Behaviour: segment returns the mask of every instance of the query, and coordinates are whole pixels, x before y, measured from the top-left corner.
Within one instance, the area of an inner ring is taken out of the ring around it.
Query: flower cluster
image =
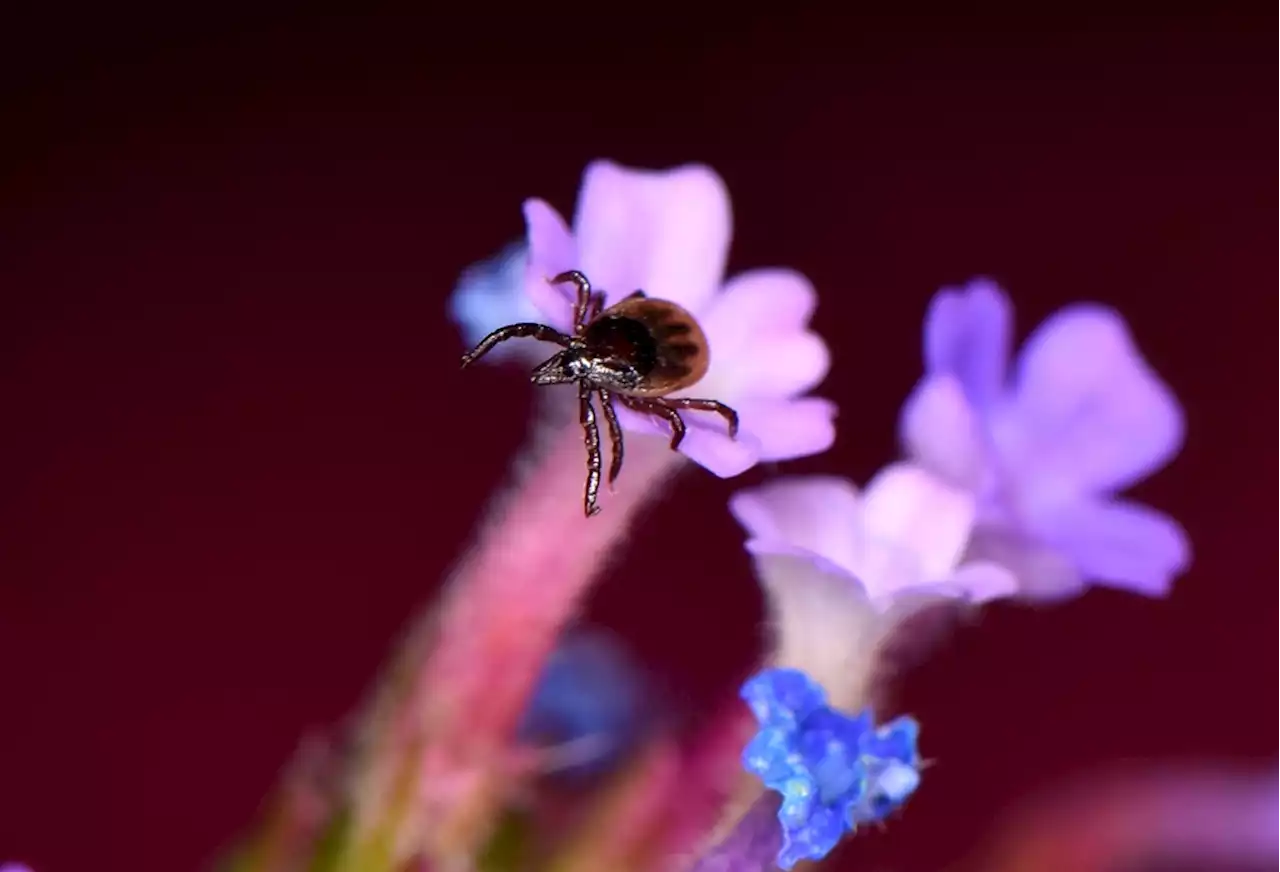
[[[906,800],[919,783],[920,760],[916,748],[918,725],[904,716],[876,729],[869,709],[854,718],[829,706],[823,688],[802,672],[789,669],[766,669],[744,684],[741,693],[760,725],[760,730],[743,751],[743,766],[783,797],[778,817],[783,829],[783,844],[777,858],[778,865],[788,870],[802,859],[823,859],[847,832],[854,832],[860,824],[882,821]]]
[[[549,415],[438,604],[411,635],[366,715],[342,788],[324,802],[293,784],[282,807],[305,795],[311,831],[295,815],[264,829],[245,857],[283,856],[324,845],[323,868],[389,871],[423,863],[432,868],[529,868],[751,872],[825,857],[844,836],[894,813],[921,784],[916,722],[907,716],[876,726],[870,711],[889,646],[914,633],[905,620],[932,604],[977,606],[998,598],[1053,600],[1101,583],[1159,597],[1190,562],[1187,539],[1174,520],[1119,494],[1170,461],[1180,448],[1184,424],[1177,400],[1139,353],[1120,314],[1092,303],[1069,306],[1036,329],[1011,367],[1012,302],[985,279],[937,294],[925,318],[924,373],[903,406],[899,426],[903,451],[861,488],[842,476],[782,476],[733,494],[727,508],[742,525],[772,620],[763,664],[703,735],[692,740],[658,723],[639,671],[623,654],[571,626],[592,583],[615,555],[640,509],[694,466],[730,479],[758,464],[820,454],[835,442],[836,405],[811,393],[828,374],[830,349],[810,325],[818,294],[803,274],[784,268],[725,275],[732,228],[729,196],[720,177],[704,165],[640,171],[600,160],[586,170],[571,223],[540,198],[524,203],[527,238],[464,273],[449,308],[470,344],[508,324],[521,324],[518,336],[568,337],[574,330],[575,298],[548,279],[574,269],[588,275],[605,309],[638,291],[686,310],[704,334],[711,358],[704,376],[666,395],[668,402],[711,397],[738,411],[738,436],[690,411],[679,453],[669,451],[670,423],[621,404],[616,422],[629,432],[626,475],[595,517],[583,518],[581,497],[587,393],[581,422]],[[539,813],[540,778],[550,770],[571,771],[588,798],[580,814]],[[529,340],[498,360],[529,364],[540,347]]]
[[[928,587],[983,601],[1001,597],[1056,598],[1075,593],[1087,582],[1104,583],[1151,595],[1162,595],[1190,560],[1187,539],[1175,521],[1149,508],[1117,498],[1114,493],[1160,467],[1176,453],[1182,437],[1182,413],[1171,393],[1138,355],[1118,314],[1095,306],[1074,306],[1050,319],[1028,341],[1012,384],[1003,377],[1011,321],[1008,298],[989,282],[979,280],[963,291],[943,290],[931,305],[925,329],[928,371],[903,409],[902,433],[909,459],[888,466],[861,492],[848,480],[828,477],[790,478],[737,494],[731,507],[750,535],[752,552],[803,552],[830,562],[866,587],[869,595],[885,603],[900,591]]]

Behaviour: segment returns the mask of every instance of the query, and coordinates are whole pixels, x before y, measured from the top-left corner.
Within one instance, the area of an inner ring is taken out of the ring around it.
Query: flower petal
[[[822,337],[806,329],[818,299],[812,284],[800,273],[783,269],[752,270],[729,281],[700,320],[707,335],[711,353],[711,370],[692,391],[708,393],[727,402],[744,396],[789,397],[802,394],[820,383],[830,368],[830,353]]]
[[[1084,578],[1149,596],[1163,596],[1169,592],[1173,578],[1186,570],[1190,562],[1190,547],[1185,532],[1172,518],[1147,506],[1125,501],[1088,500],[1057,508],[1052,514],[1035,518],[1035,527],[1048,544],[1061,550],[1078,568]]]
[[[721,432],[712,430],[700,425],[689,426],[686,437],[679,450],[688,457],[720,478],[731,478],[741,474],[756,465],[761,460],[759,441],[750,432],[740,432],[735,440]]]
[[[740,440],[746,434],[758,444],[759,461],[778,461],[814,455],[830,449],[835,440],[835,422],[837,407],[832,401],[815,397],[805,397],[794,400],[754,400],[740,403],[737,409],[741,418]]]
[[[731,235],[731,210],[728,192],[721,178],[707,166],[690,164],[663,171],[628,169],[610,161],[596,161],[587,168],[580,191],[574,224],[581,262],[577,265],[610,302],[641,288],[650,296],[673,301],[698,314],[722,282]]]
[[[856,575],[866,589],[868,595],[879,609],[887,611],[900,596],[909,592],[914,596],[916,592],[934,587],[923,573],[919,556],[909,548],[868,534],[864,528],[857,532],[857,562]]]
[[[780,460],[817,454],[830,447],[835,437],[835,404],[820,398],[803,398],[799,400],[760,400],[737,405],[741,425],[735,439],[729,439],[724,420],[712,412],[683,412],[682,417],[686,425],[686,435],[679,450],[692,460],[722,478],[733,478],[760,462]],[[630,432],[670,437],[670,425],[656,416],[637,413],[616,404],[619,421]]]
[[[563,286],[552,286],[549,279],[565,271],[577,268],[577,245],[564,220],[552,206],[540,199],[529,199],[524,204],[529,254],[524,280],[526,294],[542,314],[548,324],[566,332],[571,328],[574,301],[572,291]]]
[[[1079,572],[1067,556],[1040,542],[1005,525],[988,525],[980,522],[973,534],[966,555],[967,565],[993,563],[1005,568],[1015,577],[1020,597],[1043,602],[1060,601],[1080,594],[1085,586]]]
[[[724,420],[717,415],[701,412],[684,412],[682,417],[686,425],[686,434],[679,449],[682,454],[722,478],[734,477],[753,467],[760,459],[760,440],[752,433],[741,427],[736,439],[729,439]],[[665,420],[653,415],[637,413],[615,403],[615,410],[622,426],[627,431],[645,436],[657,436],[668,441],[671,437],[670,427]]]
[[[949,374],[958,380],[970,402],[979,409],[984,409],[999,399],[1003,391],[1013,317],[1010,302],[999,286],[987,279],[975,279],[961,289],[949,288],[941,290],[935,297],[926,316],[924,345],[926,372],[932,375]]]
[[[1042,488],[1062,497],[1125,488],[1166,464],[1180,448],[1184,433],[1183,413],[1171,390],[1146,363],[1132,341],[1121,315],[1102,306],[1082,304],[1065,309],[1042,324],[1027,342],[1019,361],[1014,412],[1017,417],[1017,434],[1009,447],[1024,467],[1037,469]]]
[[[976,514],[975,499],[971,493],[951,485],[921,467],[912,464],[900,463],[885,467],[867,486],[864,499],[863,525],[868,547],[891,548],[912,554],[918,562],[920,579],[891,578],[871,579],[882,568],[878,560],[874,572],[866,564],[868,553],[860,565],[858,576],[878,595],[883,588],[913,585],[922,582],[946,580],[952,575],[968,542]]]
[[[994,562],[978,561],[963,565],[951,575],[947,585],[961,591],[965,597],[974,602],[979,603],[1015,596],[1019,591],[1017,578],[1011,570]]]
[[[966,396],[960,381],[949,373],[924,377],[903,407],[899,427],[901,439],[909,456],[933,472],[956,484],[971,490],[978,490],[990,474],[985,432]]]
[[[857,554],[854,536],[862,515],[861,497],[855,485],[846,479],[829,476],[795,476],[778,479],[762,486],[739,491],[729,500],[730,511],[753,539],[782,543],[822,556],[852,574]]]

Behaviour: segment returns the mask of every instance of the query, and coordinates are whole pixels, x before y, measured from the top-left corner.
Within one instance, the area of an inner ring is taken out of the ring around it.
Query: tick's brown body
[[[673,302],[648,298],[639,290],[604,310],[602,294],[594,293],[585,275],[572,270],[549,280],[554,284],[572,282],[577,290],[572,336],[545,325],[529,323],[512,324],[494,331],[462,358],[464,368],[502,341],[521,336],[559,343],[564,349],[534,369],[531,378],[534,384],[545,385],[575,382],[579,385],[580,416],[588,454],[588,475],[583,508],[588,517],[596,513],[602,463],[599,432],[591,395],[598,395],[613,447],[609,479],[612,484],[622,468],[623,438],[612,403],[615,398],[629,409],[665,418],[672,428],[671,449],[677,449],[686,431],[680,410],[715,411],[727,420],[730,437],[736,436],[738,421],[736,411],[715,400],[668,397],[670,393],[695,385],[706,373],[711,359],[705,334],[689,312]]]

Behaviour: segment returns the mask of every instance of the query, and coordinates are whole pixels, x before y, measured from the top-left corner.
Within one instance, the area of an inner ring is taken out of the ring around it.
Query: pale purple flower
[[[994,562],[963,562],[977,510],[973,495],[914,465],[902,463],[889,466],[876,475],[862,493],[847,479],[824,476],[788,477],[736,493],[730,502],[731,512],[749,533],[748,550],[755,553],[804,555],[842,573],[865,590],[868,600],[885,610],[904,592],[931,591],[981,601],[1010,594],[1016,589],[1013,575]]]
[[[1139,354],[1119,313],[1096,304],[1074,304],[1053,315],[1030,336],[1009,373],[1012,313],[1009,300],[996,284],[978,279],[963,289],[944,289],[934,299],[925,322],[926,374],[902,410],[901,436],[910,457],[976,495],[977,511],[970,558],[996,561],[1013,571],[1024,594],[1041,597],[1070,596],[1091,581],[1150,595],[1166,594],[1173,578],[1186,569],[1190,558],[1186,536],[1174,520],[1148,506],[1116,498],[1116,494],[1167,464],[1181,447],[1185,422],[1176,397]]]
[[[941,603],[984,601],[1016,592],[1015,579],[1005,568],[990,562],[963,562],[975,514],[974,496],[913,465],[902,463],[885,468],[862,493],[848,480],[829,476],[787,477],[733,495],[729,509],[750,535],[745,547],[754,555],[756,572],[765,594],[773,634],[771,664],[801,669],[823,684],[835,705],[852,711],[868,703],[869,685],[898,626],[920,609]]]
[[[572,230],[550,205],[536,198],[525,203],[530,259],[525,288],[548,324],[564,330],[570,326],[571,301],[566,288],[551,286],[546,279],[568,269],[580,269],[606,297],[606,305],[637,290],[682,305],[697,318],[707,334],[711,355],[710,372],[697,384],[673,395],[717,399],[737,409],[741,423],[737,441],[729,439],[719,416],[693,412],[684,415],[689,430],[680,451],[721,477],[736,476],[756,463],[810,455],[826,450],[834,440],[835,405],[825,399],[803,396],[827,375],[830,354],[822,339],[807,328],[817,297],[807,278],[785,268],[752,270],[725,281],[724,273],[731,235],[731,202],[721,177],[703,165],[687,165],[664,171],[635,170],[600,160],[587,167],[580,190]],[[628,430],[669,435],[665,422],[619,408],[618,415]]]

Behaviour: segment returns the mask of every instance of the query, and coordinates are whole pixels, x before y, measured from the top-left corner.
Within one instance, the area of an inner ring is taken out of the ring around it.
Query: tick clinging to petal
[[[598,513],[597,501],[602,465],[599,430],[592,398],[597,396],[611,440],[612,456],[608,479],[611,485],[620,472],[624,456],[622,430],[612,403],[616,399],[630,410],[666,419],[672,431],[670,449],[677,450],[686,432],[681,410],[712,411],[726,420],[730,437],[736,436],[739,418],[735,410],[716,400],[667,396],[697,383],[706,374],[710,360],[708,344],[702,329],[689,312],[671,301],[648,298],[640,289],[607,308],[603,307],[604,295],[593,291],[587,277],[574,269],[549,279],[551,284],[573,283],[577,291],[571,335],[540,323],[516,323],[497,329],[480,341],[461,361],[464,369],[502,342],[512,338],[529,337],[558,344],[564,348],[534,369],[530,380],[537,385],[577,383],[588,470],[583,509],[588,517]]]

